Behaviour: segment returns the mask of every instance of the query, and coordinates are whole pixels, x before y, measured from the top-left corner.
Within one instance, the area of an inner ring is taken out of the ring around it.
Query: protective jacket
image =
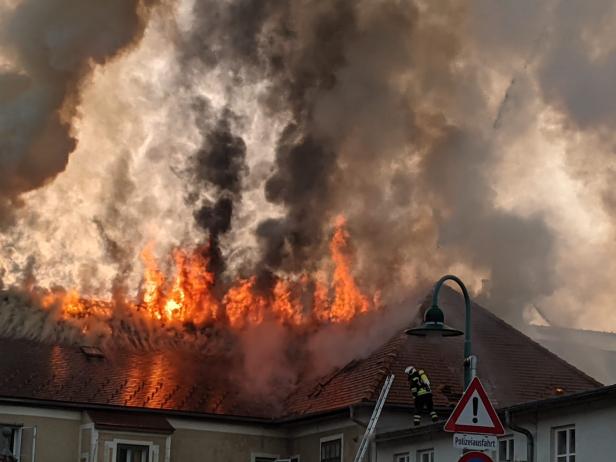
[[[419,370],[410,375],[409,378],[411,389],[412,395],[416,398],[420,396],[431,394],[430,382],[427,376],[423,370]]]

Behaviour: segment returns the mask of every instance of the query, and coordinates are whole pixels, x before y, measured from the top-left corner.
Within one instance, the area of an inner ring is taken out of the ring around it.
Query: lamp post
[[[471,338],[471,304],[468,292],[462,281],[457,277],[453,275],[445,275],[435,283],[433,291],[431,307],[426,311],[423,324],[419,327],[408,329],[404,332],[409,335],[420,336],[426,336],[426,335],[447,337],[454,336],[465,335],[464,346],[464,389],[467,388],[475,374],[476,362],[476,357],[472,355]],[[444,314],[438,305],[438,300],[439,292],[442,286],[447,280],[451,280],[457,283],[461,287],[465,302],[465,332],[447,326],[444,322]]]

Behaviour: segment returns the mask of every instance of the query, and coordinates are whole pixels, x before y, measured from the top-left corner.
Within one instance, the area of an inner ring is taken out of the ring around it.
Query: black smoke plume
[[[241,201],[242,180],[247,170],[245,161],[246,153],[246,146],[242,138],[233,134],[231,127],[231,120],[234,116],[228,111],[224,111],[222,116],[211,128],[207,122],[208,106],[203,100],[194,105],[203,135],[203,144],[194,157],[194,174],[198,185],[205,189],[213,199],[204,199],[194,214],[195,220],[201,228],[209,232],[209,242],[208,251],[212,268],[219,275],[225,269],[220,246],[220,237],[229,231],[232,220],[234,205]]]
[[[229,94],[233,95],[233,86],[266,82],[269,90],[261,99],[264,111],[286,117],[287,123],[278,140],[272,173],[263,186],[267,200],[284,207],[284,217],[264,219],[255,229],[261,248],[261,265],[271,270],[295,272],[315,268],[326,250],[328,232],[335,214],[345,213],[355,239],[360,243],[360,274],[375,290],[414,285],[458,263],[489,273],[489,289],[483,293],[487,303],[521,323],[520,306],[531,299],[551,294],[555,286],[549,270],[554,261],[553,238],[541,214],[526,218],[498,209],[490,199],[494,194],[488,174],[499,159],[498,150],[489,135],[494,114],[483,122],[476,116],[486,110],[487,103],[477,81],[476,68],[453,65],[463,61],[470,41],[462,19],[473,13],[456,1],[420,6],[413,2],[381,1],[280,2],[241,0],[222,5],[218,2],[196,2],[194,14],[197,24],[186,48],[185,60],[201,59],[207,66],[229,69]],[[198,214],[209,226],[222,224],[211,206]],[[417,267],[417,280],[407,280],[404,271],[410,261]],[[475,116],[460,117],[470,107]]]

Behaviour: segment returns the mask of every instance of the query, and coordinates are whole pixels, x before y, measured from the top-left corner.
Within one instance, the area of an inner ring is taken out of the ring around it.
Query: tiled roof
[[[229,364],[222,358],[218,359],[183,350],[141,351],[130,349],[104,349],[104,357],[88,356],[78,346],[52,345],[29,340],[0,338],[0,398],[19,398],[79,404],[88,404],[108,406],[122,406],[194,413],[233,416],[270,418],[273,411],[256,402],[240,400],[243,395],[235,388],[225,372],[229,370]]]
[[[93,406],[144,408],[166,411],[260,419],[293,418],[342,409],[351,405],[375,401],[387,374],[394,373],[396,377],[387,402],[391,405],[411,405],[411,396],[403,369],[410,364],[427,371],[433,385],[435,406],[446,409],[455,404],[462,391],[462,337],[432,340],[404,335],[401,331],[365,358],[352,361],[344,367],[314,381],[301,382],[286,401],[283,410],[275,410],[256,400],[247,399],[229,377],[227,359],[207,357],[199,353],[172,349],[163,351],[142,351],[127,349],[105,349],[103,357],[97,357],[96,350],[87,355],[79,347],[46,344],[24,339],[0,339],[0,398],[40,400]],[[494,404],[503,407],[554,396],[557,387],[570,394],[600,387],[599,383],[573,367],[481,307],[473,305],[473,352],[479,357],[478,374]],[[460,329],[464,326],[464,311],[462,298],[451,289],[443,288],[440,300],[448,324]]]
[[[396,377],[389,394],[387,405],[411,405],[412,399],[404,370],[409,364],[425,370],[431,380],[435,406],[442,408],[449,408],[455,405],[462,393],[463,369],[463,337],[435,338],[408,336],[401,331],[365,359],[353,362],[326,378],[300,387],[288,400],[287,409],[290,414],[301,415],[323,412],[367,401],[376,401],[386,374],[394,373]],[[472,305],[472,340],[473,352],[478,358],[478,374],[495,407],[505,407],[525,402],[549,398],[559,393],[569,394],[599,388],[601,384],[558,357],[477,304]],[[444,286],[440,294],[439,303],[445,314],[447,324],[463,331],[465,311],[462,295]],[[420,309],[421,314],[428,306],[431,299],[427,297]],[[419,316],[410,327],[420,324]]]

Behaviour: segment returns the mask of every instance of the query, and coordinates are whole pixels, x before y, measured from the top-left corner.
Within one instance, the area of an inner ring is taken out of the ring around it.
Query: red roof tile
[[[445,408],[453,407],[462,394],[463,368],[463,337],[456,337],[432,339],[408,336],[401,331],[365,359],[354,361],[329,376],[326,381],[322,380],[301,386],[287,401],[287,410],[292,415],[303,415],[327,411],[367,401],[376,401],[386,374],[392,373],[396,376],[387,401],[388,405],[411,405],[412,399],[404,370],[409,365],[424,369],[431,380],[435,406]],[[600,387],[601,384],[558,357],[477,304],[472,305],[472,337],[473,353],[478,356],[478,374],[495,407],[505,407],[529,401],[544,399],[555,396],[557,386],[569,394]],[[445,313],[447,324],[463,331],[465,313],[463,300],[460,294],[444,286],[439,298],[439,302]],[[427,298],[420,308],[421,314],[427,308],[431,299]],[[410,327],[420,324],[419,317]]]
[[[102,358],[85,355],[79,346],[51,345],[30,340],[0,338],[0,397],[30,399],[51,401],[165,410],[205,414],[221,414],[231,416],[254,416],[270,418],[273,411],[262,404],[241,400],[242,395],[223,372],[230,368],[225,359],[208,357],[195,352],[175,350],[156,351],[120,350],[106,349]]]
[[[403,369],[410,364],[427,371],[433,385],[435,405],[441,408],[448,408],[454,405],[461,393],[463,337],[432,340],[404,335],[402,330],[367,357],[352,361],[344,367],[314,381],[301,383],[288,398],[282,411],[245,399],[226,373],[230,369],[226,359],[207,357],[195,352],[172,350],[159,351],[103,350],[104,357],[86,354],[78,347],[46,344],[24,339],[0,339],[0,398],[19,398],[89,405],[154,409],[168,411],[268,419],[280,417],[296,417],[341,409],[351,405],[375,401],[387,373],[394,373],[396,377],[388,399],[389,405],[411,405],[411,396]],[[568,394],[600,387],[599,383],[573,367],[475,303],[473,307],[473,351],[479,358],[478,373],[491,399],[498,408],[554,396],[555,387],[563,388]],[[461,295],[444,287],[440,299],[447,323],[461,330],[464,325],[464,310]]]

